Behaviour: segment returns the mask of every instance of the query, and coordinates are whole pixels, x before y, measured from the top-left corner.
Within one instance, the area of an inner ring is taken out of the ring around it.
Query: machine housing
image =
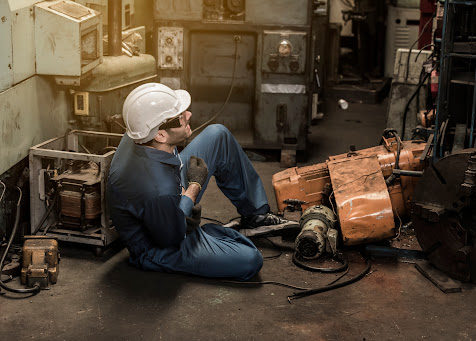
[[[319,20],[327,21],[327,1],[316,1],[300,0],[295,1],[275,0],[253,1],[197,0],[169,1],[154,1],[154,16],[157,41],[157,63],[161,82],[175,89],[184,88],[192,93],[192,129],[209,120],[218,110],[224,109],[213,122],[223,124],[230,129],[241,145],[246,148],[304,150],[306,145],[307,130],[310,122],[312,94],[317,91],[318,73],[323,52],[319,48],[325,41],[325,34],[322,30],[317,33]]]

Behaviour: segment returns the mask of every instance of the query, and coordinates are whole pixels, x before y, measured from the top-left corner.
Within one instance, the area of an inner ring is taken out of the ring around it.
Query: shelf
[[[474,72],[454,72],[451,77],[450,83],[456,84],[469,85],[474,86],[475,82],[475,77]]]
[[[460,1],[455,0],[453,1],[449,1],[448,3],[452,5],[461,5],[472,6],[476,6],[476,1],[466,0],[468,1],[458,0]]]
[[[467,54],[476,54],[476,42],[474,41],[469,41],[467,42],[455,42],[453,47],[453,51],[456,53]]]
[[[455,53],[450,53],[446,55],[450,57],[462,58],[475,59],[476,59],[476,55],[472,54]]]

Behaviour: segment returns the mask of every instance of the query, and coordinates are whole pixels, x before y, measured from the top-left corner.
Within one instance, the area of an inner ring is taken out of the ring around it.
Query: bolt
[[[2,16],[1,19],[2,22],[6,22],[7,18],[4,16]]]
[[[234,35],[233,39],[235,40],[233,41],[240,42],[241,42],[241,36],[239,35]]]

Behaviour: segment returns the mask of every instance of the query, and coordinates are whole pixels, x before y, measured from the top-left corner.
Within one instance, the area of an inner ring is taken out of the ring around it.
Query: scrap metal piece
[[[394,217],[392,210],[392,204],[385,180],[382,173],[380,165],[376,156],[362,156],[335,160],[327,162],[334,192],[344,245],[352,245],[385,239],[394,235],[395,228]]]
[[[21,283],[31,287],[35,286],[35,284],[39,284],[41,288],[47,288],[50,284],[56,284],[58,276],[59,260],[58,242],[55,239],[43,236],[27,236],[23,248],[23,262],[21,272]]]
[[[461,284],[458,282],[453,280],[446,275],[442,272],[435,268],[427,261],[420,261],[415,264],[415,268],[438,288],[445,293],[452,293],[461,292]]]

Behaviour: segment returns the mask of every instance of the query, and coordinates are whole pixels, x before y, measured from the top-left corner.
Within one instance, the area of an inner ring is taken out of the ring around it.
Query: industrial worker
[[[209,125],[179,153],[176,147],[191,136],[190,120],[193,113],[187,110],[191,103],[191,95],[185,90],[173,90],[159,83],[147,83],[133,90],[127,97],[123,106],[123,117],[127,130],[118,147],[110,167],[107,194],[112,221],[129,250],[131,263],[141,269],[165,272],[179,272],[208,277],[232,278],[246,280],[254,276],[262,266],[262,256],[250,240],[235,230],[215,224],[206,224],[187,232],[186,219],[197,222],[197,213],[194,205],[199,203],[211,176],[215,176],[218,187],[234,205],[241,216],[241,228],[254,228],[269,225],[285,225],[290,223],[270,213],[267,199],[261,180],[244,152],[227,128],[218,124]]]

